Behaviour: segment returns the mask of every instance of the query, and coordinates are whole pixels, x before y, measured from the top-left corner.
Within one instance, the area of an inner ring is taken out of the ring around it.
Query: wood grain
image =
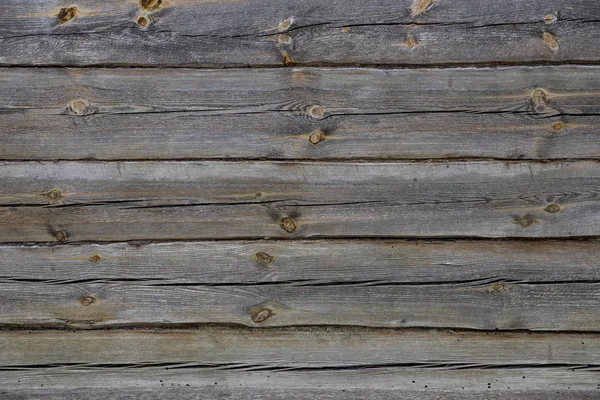
[[[220,242],[151,244],[139,246],[124,244],[46,247],[0,246],[0,290],[2,302],[0,324],[4,326],[93,328],[115,326],[135,326],[218,323],[255,326],[324,325],[358,325],[378,327],[441,327],[498,330],[514,329],[600,331],[597,303],[600,246],[595,242],[417,242],[395,241],[382,242],[332,241],[286,242],[259,241],[238,243]]]
[[[170,65],[203,66],[278,66],[296,64],[374,65],[517,62],[587,62],[600,60],[600,49],[595,45],[600,39],[600,8],[595,2],[559,0],[505,1],[478,0],[430,2],[429,6],[415,8],[412,0],[383,0],[379,1],[341,0],[326,3],[316,0],[295,0],[284,2],[273,0],[200,1],[188,0],[154,2],[158,7],[143,7],[135,0],[78,1],[72,13],[61,12],[61,7],[67,10],[73,5],[52,0],[7,0],[0,5],[0,65],[117,65],[160,66]]]
[[[597,162],[545,163],[456,162],[448,163],[313,163],[261,162],[5,162],[0,164],[0,242],[56,242],[263,238],[372,237],[528,237],[532,238],[597,236],[600,231],[598,194],[600,166]]]
[[[395,70],[306,68],[283,69],[198,70],[180,69],[0,69],[0,159],[11,160],[63,159],[132,160],[165,159],[389,159],[466,158],[531,159],[600,158],[600,137],[597,133],[600,122],[600,67],[557,66],[532,68],[528,67]],[[324,132],[320,141],[310,138],[315,131]]]
[[[234,398],[257,393],[262,398],[283,398],[283,394],[313,393],[319,398],[362,398],[372,391],[377,399],[390,399],[405,393],[409,399],[475,399],[477,395],[492,399],[542,398],[591,399],[597,393],[599,335],[571,334],[490,334],[462,332],[420,331],[327,330],[316,328],[308,330],[269,330],[265,331],[209,328],[195,331],[177,331],[1,332],[0,342],[6,350],[0,357],[2,390],[11,394],[25,391],[58,395],[63,390],[67,393],[84,393],[83,385],[92,396],[100,391],[124,396],[129,393],[183,393],[187,399],[194,389],[200,398],[230,394]]]

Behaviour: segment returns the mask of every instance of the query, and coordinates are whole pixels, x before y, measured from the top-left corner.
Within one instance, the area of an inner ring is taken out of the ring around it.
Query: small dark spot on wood
[[[80,299],[80,304],[84,306],[88,306],[96,302],[96,299],[94,297],[90,296],[87,296]]]
[[[68,234],[64,231],[56,231],[55,233],[54,231],[54,236],[58,242],[64,242],[67,240],[68,236]]]
[[[535,223],[540,222],[531,216],[527,215],[523,217],[519,217],[514,220],[514,223],[519,225],[525,228],[529,227]]]
[[[285,217],[281,219],[280,225],[282,229],[289,233],[293,233],[296,229],[297,228],[296,223],[292,219],[288,217]]]
[[[264,264],[271,264],[273,261],[273,257],[270,255],[264,252],[260,252],[256,253],[256,259],[260,262]]]
[[[556,204],[548,204],[543,210],[549,213],[556,213],[560,211],[562,209]]]
[[[259,192],[257,194],[256,192],[256,197],[262,197],[263,195],[263,193]]]
[[[326,139],[326,136],[324,132],[320,130],[314,130],[310,135],[308,139],[311,144],[316,145],[322,142]]]
[[[89,257],[90,261],[97,263],[101,261],[103,259],[99,254],[95,254]]]
[[[143,10],[150,11],[154,11],[160,8],[161,4],[162,4],[162,0],[140,0],[140,6]]]
[[[149,20],[148,18],[144,16],[140,16],[137,21],[138,25],[143,28],[149,25]]]
[[[564,129],[564,124],[561,122],[557,122],[552,125],[552,129],[556,131],[560,131],[560,130]]]
[[[272,315],[272,311],[267,308],[263,308],[252,314],[252,320],[256,323],[260,323],[264,321]]]
[[[557,17],[556,15],[551,13],[551,14],[546,15],[544,18],[544,22],[547,24],[552,24],[556,22],[557,21]]]
[[[314,105],[309,108],[308,113],[311,117],[316,119],[320,119],[324,118],[325,114],[325,112],[324,108],[318,105]]]
[[[61,8],[57,14],[57,18],[61,21],[61,25],[62,24],[66,23],[73,19],[77,16],[78,9],[74,6],[69,6],[71,7],[67,7]]]

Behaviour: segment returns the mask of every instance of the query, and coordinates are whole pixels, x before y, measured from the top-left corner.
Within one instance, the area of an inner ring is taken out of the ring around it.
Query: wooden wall
[[[600,3],[588,0],[75,0],[1,0],[0,13],[0,399],[333,399],[496,400],[597,399],[600,393]]]

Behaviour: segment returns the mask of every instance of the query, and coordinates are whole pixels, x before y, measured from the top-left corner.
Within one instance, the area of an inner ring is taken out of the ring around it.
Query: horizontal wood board
[[[0,65],[71,65],[194,66],[280,66],[297,64],[372,65],[412,65],[435,64],[553,62],[597,62],[600,58],[600,49],[596,44],[600,39],[600,6],[593,0],[557,0],[507,1],[475,0],[462,1],[386,0],[366,2],[358,0],[321,1],[317,0],[268,1],[143,0],[107,0],[102,2],[83,0],[72,3],[49,0],[4,0],[0,6]]]
[[[42,69],[0,68],[0,140],[0,159],[11,160],[93,159],[97,160],[200,159],[433,159],[478,158],[546,160],[557,159],[600,159],[600,104],[600,67],[589,66],[420,69],[396,69],[392,70],[307,68],[213,70],[174,69]]]

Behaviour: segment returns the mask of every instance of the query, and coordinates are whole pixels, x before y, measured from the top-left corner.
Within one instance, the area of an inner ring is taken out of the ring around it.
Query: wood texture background
[[[216,399],[325,399],[496,400],[597,399],[600,395],[600,19],[600,5],[588,0],[375,0],[233,0],[77,0],[3,0],[0,5],[0,399]]]

